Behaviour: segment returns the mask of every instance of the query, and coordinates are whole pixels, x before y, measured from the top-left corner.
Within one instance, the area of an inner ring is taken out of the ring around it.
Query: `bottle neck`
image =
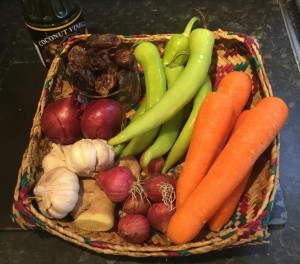
[[[39,28],[49,28],[58,27],[67,23],[75,19],[80,13],[80,8],[76,1],[72,0],[21,0],[21,6],[22,14],[28,26]]]

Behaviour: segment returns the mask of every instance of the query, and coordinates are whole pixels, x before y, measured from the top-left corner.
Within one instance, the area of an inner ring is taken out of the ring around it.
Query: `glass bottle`
[[[49,68],[53,59],[62,47],[61,45],[68,36],[76,34],[83,34],[87,33],[86,27],[80,6],[76,0],[20,0],[20,4],[23,18],[24,18],[25,24],[32,38],[35,47],[44,66]]]

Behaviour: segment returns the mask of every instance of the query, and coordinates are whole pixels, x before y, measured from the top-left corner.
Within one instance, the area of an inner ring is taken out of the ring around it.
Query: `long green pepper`
[[[139,107],[133,116],[130,121],[131,122],[139,117],[144,113],[146,109],[146,105],[145,100],[144,100]],[[120,156],[122,152],[123,152],[127,145],[127,142],[122,142],[124,143],[118,144],[113,146],[114,148],[115,155],[116,157]]]
[[[170,119],[184,107],[187,103],[191,101],[200,86],[204,81],[207,75],[211,62],[214,43],[214,37],[211,31],[201,28],[199,28],[192,31],[189,41],[190,55],[187,63],[183,71],[175,82],[172,88],[167,91],[160,101],[148,110],[139,118],[135,120],[114,137],[109,140],[109,144],[114,145],[125,142],[154,128],[158,127]]]
[[[159,157],[163,155],[168,152],[174,143],[179,133],[183,119],[185,111],[181,110],[173,117],[161,126],[159,133],[157,137],[153,143],[144,153],[141,160],[142,162],[142,167],[146,167],[152,159]],[[167,83],[172,84],[171,82],[176,80],[177,78],[183,70],[183,66],[178,66],[174,72],[174,69],[172,73],[167,78]]]
[[[212,85],[209,76],[207,76],[204,82],[195,96],[193,101],[193,105],[192,110],[189,116],[176,141],[172,147],[167,157],[163,167],[162,172],[165,173],[177,163],[186,153],[188,149],[192,134],[192,133],[198,112],[204,100],[209,93],[212,92]]]
[[[184,32],[180,34],[174,34],[168,42],[166,46],[164,51],[163,62],[164,66],[168,66],[172,67],[174,65],[176,66],[185,65],[188,60],[189,56],[189,37],[193,27],[196,21],[200,21],[200,18],[196,17],[193,17],[188,23],[185,28]]]
[[[162,97],[166,91],[166,79],[161,58],[159,52],[157,48],[153,43],[147,42],[142,42],[135,48],[134,55],[138,63],[142,66],[144,73],[145,78],[146,96],[144,101],[142,105],[145,104],[145,111],[146,111],[156,104]],[[141,153],[146,147],[150,145],[158,133],[159,131],[159,126],[151,130],[143,132],[142,135],[136,135],[126,146],[121,153],[121,156],[130,155],[136,155]],[[129,126],[140,118],[133,118],[130,123]]]
[[[195,22],[201,20],[197,17],[193,17],[188,23],[185,28],[184,32],[181,34],[174,34],[168,42],[165,48],[163,57],[162,62],[163,62],[166,76],[168,89],[173,86],[174,83],[183,70],[186,63],[188,59],[189,53],[189,37]],[[184,115],[183,108],[173,117],[161,126],[159,133],[157,137],[153,143],[144,153],[141,160],[142,166],[145,167],[148,165],[151,160],[162,156],[170,150],[177,138],[179,134]]]

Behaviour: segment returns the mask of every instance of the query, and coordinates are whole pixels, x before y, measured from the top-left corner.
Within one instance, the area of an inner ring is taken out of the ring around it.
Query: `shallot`
[[[111,201],[116,202],[122,202],[126,200],[129,196],[130,192],[134,189],[134,182],[135,178],[129,168],[124,166],[118,166],[106,171],[102,171],[97,174],[96,179],[96,183],[106,194]]]
[[[158,173],[148,176],[146,179],[143,186],[146,194],[150,201],[155,202],[160,202],[166,199],[169,200],[169,199],[173,199],[176,182],[172,177],[167,175],[167,174]]]
[[[148,219],[150,223],[151,227],[165,234],[167,233],[167,229],[169,222],[171,218],[175,212],[175,210],[173,206],[169,206],[164,203],[165,202],[159,202],[161,203],[156,203],[152,204],[148,211],[147,216]]]
[[[164,165],[164,161],[163,157],[159,157],[151,160],[147,166],[142,169],[146,172],[146,173],[151,175],[154,174],[159,173],[161,172]],[[142,166],[143,158],[143,154],[140,161],[141,166]]]
[[[146,241],[149,236],[150,232],[150,224],[148,220],[145,216],[141,215],[127,215],[120,219],[118,223],[118,232],[121,237],[126,241],[130,243],[139,244],[140,244]]]
[[[137,214],[146,215],[151,205],[150,201],[149,201],[145,195],[141,194],[136,194],[131,196],[124,202],[123,207],[123,211],[127,213],[128,214]]]

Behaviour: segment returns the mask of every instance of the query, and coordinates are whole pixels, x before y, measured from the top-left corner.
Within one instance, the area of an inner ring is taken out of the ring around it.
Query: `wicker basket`
[[[136,257],[155,256],[183,256],[193,254],[197,254],[245,244],[267,243],[269,234],[267,228],[268,223],[278,182],[279,150],[279,140],[278,136],[259,159],[251,176],[249,182],[237,209],[226,226],[219,232],[211,232],[207,229],[202,231],[196,239],[183,245],[174,245],[162,233],[154,233],[149,241],[142,245],[135,245],[124,242],[115,231],[107,232],[88,233],[76,229],[71,222],[66,219],[60,220],[51,220],[44,217],[38,210],[32,199],[32,189],[37,178],[42,174],[41,163],[42,159],[49,151],[51,144],[41,131],[40,123],[41,115],[45,106],[51,97],[57,98],[66,96],[69,92],[69,87],[63,77],[62,70],[62,58],[75,42],[86,39],[88,35],[80,35],[68,40],[60,56],[56,57],[48,73],[34,119],[31,131],[29,145],[25,152],[19,172],[17,184],[15,189],[13,209],[13,218],[22,228],[44,230],[65,240],[93,251],[100,253],[116,255],[124,255]],[[211,68],[211,76],[214,88],[216,88],[221,78],[229,72],[235,70],[244,71],[251,76],[253,85],[251,99],[247,107],[253,106],[264,97],[272,96],[272,90],[266,75],[258,45],[254,38],[241,34],[236,34],[219,30],[213,32],[216,40],[215,44],[213,64]],[[155,43],[162,51],[165,44],[172,34],[165,35],[142,35],[131,37],[121,36],[124,42],[130,44],[146,40]]]

